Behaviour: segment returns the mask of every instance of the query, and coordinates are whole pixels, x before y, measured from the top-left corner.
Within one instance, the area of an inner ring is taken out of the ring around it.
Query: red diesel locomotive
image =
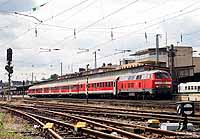
[[[28,93],[29,96],[40,97],[54,97],[77,96],[86,96],[88,91],[88,96],[103,97],[107,96],[118,97],[133,97],[145,95],[152,96],[152,97],[159,96],[169,97],[171,94],[172,80],[168,72],[160,70],[153,70],[151,71],[147,71],[135,73],[131,73],[123,75],[115,76],[98,77],[92,78],[88,77],[88,84],[87,82],[87,78],[77,79],[67,79],[63,81],[49,82],[34,85],[29,88]]]

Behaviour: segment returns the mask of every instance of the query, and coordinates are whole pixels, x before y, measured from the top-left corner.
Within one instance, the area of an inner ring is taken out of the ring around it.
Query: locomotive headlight
[[[156,86],[156,88],[159,88],[159,86]]]

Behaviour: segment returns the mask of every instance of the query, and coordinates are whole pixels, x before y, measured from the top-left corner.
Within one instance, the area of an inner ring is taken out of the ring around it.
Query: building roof
[[[151,52],[155,52],[156,50],[156,48],[147,48],[149,49],[145,49],[137,51],[133,54],[130,54],[130,56],[138,56],[146,54]],[[171,47],[169,46],[164,46],[166,47],[161,47],[160,46],[159,51],[166,52],[167,52],[167,47]],[[193,48],[190,46],[173,46],[176,48]]]
[[[146,54],[151,52],[155,52],[156,48],[149,48],[147,49],[141,50],[134,53],[135,54],[130,54],[130,56],[137,56]],[[166,52],[167,50],[167,48],[165,47],[161,47],[163,48],[159,48],[159,52],[160,51]]]

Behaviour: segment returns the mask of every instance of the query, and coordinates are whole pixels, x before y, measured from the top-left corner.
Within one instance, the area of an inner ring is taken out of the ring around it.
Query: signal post
[[[7,66],[6,64],[5,68],[8,73],[8,98],[6,99],[10,100],[11,99],[11,95],[12,95],[10,91],[11,83],[11,75],[13,72],[13,66],[11,66],[12,62],[12,50],[13,49],[9,48],[7,50]]]

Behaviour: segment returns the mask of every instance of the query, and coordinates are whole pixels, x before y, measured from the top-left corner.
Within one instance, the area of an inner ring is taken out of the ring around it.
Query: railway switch
[[[52,129],[54,124],[52,123],[46,123],[43,127],[43,129]]]
[[[156,119],[149,119],[148,122],[147,122],[149,127],[155,128],[159,128],[160,126],[160,121]]]
[[[74,127],[74,129],[77,133],[81,127],[82,128],[86,127],[86,122],[78,122]]]

